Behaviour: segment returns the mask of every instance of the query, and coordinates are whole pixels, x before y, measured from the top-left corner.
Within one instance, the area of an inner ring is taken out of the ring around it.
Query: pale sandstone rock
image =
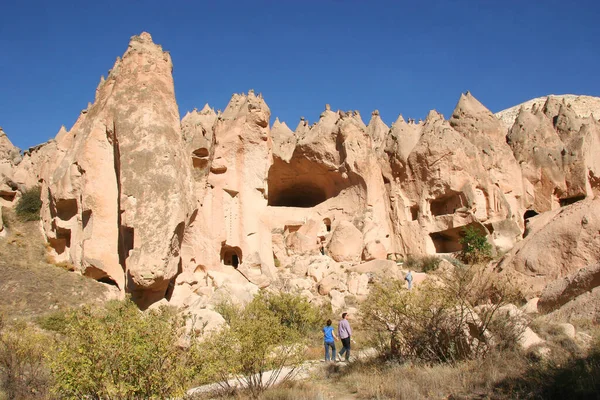
[[[345,296],[344,293],[341,292],[337,290],[331,290],[328,294],[331,300],[331,305],[333,312],[338,312],[346,308]]]
[[[433,110],[423,122],[399,118],[389,129],[376,111],[366,126],[357,111],[332,111],[329,106],[312,125],[303,117],[294,132],[278,119],[269,129],[270,110],[260,94],[234,94],[223,113],[208,107],[187,113],[180,122],[172,82],[170,57],[145,34],[133,38],[124,57],[118,60],[108,78],[98,86],[95,102],[85,109],[69,132],[62,127],[55,139],[27,151],[20,162],[5,135],[0,134],[0,171],[15,187],[0,187],[0,198],[17,199],[20,190],[41,183],[44,206],[41,213],[45,233],[56,261],[69,261],[90,277],[107,280],[132,293],[142,308],[166,296],[176,305],[203,304],[228,296],[247,303],[254,293],[280,279],[294,279],[296,290],[317,291],[317,283],[345,281],[352,295],[365,295],[369,280],[403,278],[395,263],[384,263],[387,255],[450,253],[461,250],[459,239],[464,226],[476,227],[502,252],[512,249],[499,267],[516,275],[536,293],[549,281],[597,261],[595,205],[581,215],[561,207],[585,198],[585,205],[600,192],[600,123],[580,108],[594,106],[587,98],[551,98],[515,113],[508,128],[469,93],[462,95],[449,121]],[[349,267],[361,258],[382,262]]]
[[[354,295],[361,296],[369,294],[369,288],[368,286],[369,282],[369,278],[368,274],[360,274],[355,272],[351,272],[348,277],[347,284],[348,288],[348,292]]]
[[[338,224],[334,231],[330,242],[327,248],[327,253],[335,260],[339,262],[343,261],[356,262],[360,260],[363,248],[363,239],[362,234],[351,222],[343,221]]]
[[[600,98],[589,96],[568,95],[553,95],[545,96],[529,100],[525,102],[501,111],[495,114],[502,122],[508,130],[513,124],[520,110],[523,109],[530,111],[533,107],[542,108],[550,96],[560,101],[564,100],[572,106],[573,111],[580,117],[587,117],[593,114],[597,119],[600,115]]]
[[[533,346],[545,343],[545,341],[538,336],[531,328],[527,327],[524,331],[520,339],[519,340],[519,344],[523,350],[528,349]]]
[[[574,273],[600,258],[600,216],[600,198],[578,202],[552,213],[552,218],[540,220],[540,224],[499,261],[498,267],[503,273],[513,276],[520,282],[523,293],[533,296],[539,295],[546,284]],[[543,304],[546,300],[540,299],[538,306],[541,312],[544,308]],[[559,303],[564,304],[570,297],[558,297],[562,298]],[[547,300],[547,304],[555,302]]]
[[[208,308],[196,308],[193,304],[186,312],[189,317],[186,322],[186,330],[189,332],[193,330],[197,335],[205,335],[216,331],[226,324],[226,322],[222,315],[215,311]]]
[[[346,279],[345,276],[340,275],[336,274],[332,274],[325,277],[319,282],[318,287],[318,291],[320,295],[327,295],[334,289],[342,292],[347,291]]]
[[[572,339],[576,339],[576,330],[574,326],[572,324],[568,323],[560,323],[562,324],[558,324],[558,329],[566,336]]]
[[[527,302],[521,309],[524,313],[529,314],[537,314],[538,312],[538,305],[539,297],[535,297],[531,299],[527,301]]]
[[[294,278],[296,279],[291,279],[289,282],[290,287],[293,289],[301,291],[306,290],[310,290],[313,286],[313,282],[312,282],[306,279],[298,278]]]
[[[381,242],[377,241],[371,241],[365,245],[363,252],[362,259],[366,261],[370,261],[376,259],[380,259],[384,260],[387,259],[387,251],[385,247]]]
[[[85,274],[98,279],[107,277],[132,294],[135,300],[144,307],[164,297],[170,281],[177,274],[180,248],[186,223],[192,211],[190,166],[184,154],[178,110],[174,95],[171,58],[154,43],[148,33],[133,37],[123,58],[117,61],[108,78],[98,86],[95,103],[84,111],[69,133],[61,130],[54,144],[59,162],[54,170],[42,171],[44,199],[49,198],[45,205],[51,212],[43,214],[46,233],[55,253],[79,266]]]
[[[548,284],[544,289],[541,294],[538,306],[541,312],[548,313],[560,307],[580,295],[591,291],[595,288],[600,286],[600,262],[599,263],[583,268],[572,274]]]

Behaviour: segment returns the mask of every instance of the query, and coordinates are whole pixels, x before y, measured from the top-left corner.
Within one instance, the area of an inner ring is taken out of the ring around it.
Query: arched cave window
[[[534,217],[539,214],[534,210],[526,210],[523,217],[525,221],[526,220],[530,218]]]
[[[225,266],[226,265],[231,266],[237,269],[242,262],[242,253],[240,247],[234,247],[226,245],[223,245],[221,252],[221,260]]]
[[[329,232],[331,231],[331,220],[329,218],[325,218],[323,221],[324,224],[326,228],[326,231]]]

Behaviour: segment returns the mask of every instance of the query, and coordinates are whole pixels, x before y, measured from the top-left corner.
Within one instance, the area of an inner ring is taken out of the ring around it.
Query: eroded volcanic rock
[[[389,128],[374,110],[367,126],[357,111],[334,111],[328,104],[316,123],[302,117],[294,131],[277,119],[270,127],[271,111],[260,93],[234,94],[223,113],[207,105],[180,118],[174,92],[171,58],[146,32],[132,38],[129,47],[97,89],[95,101],[84,109],[71,130],[61,129],[54,140],[26,151],[21,161],[4,135],[0,133],[0,166],[5,185],[10,180],[15,197],[21,189],[42,184],[42,225],[54,259],[71,263],[85,275],[118,285],[143,307],[167,302],[188,307],[199,315],[210,314],[205,308],[223,299],[246,303],[261,287],[295,291],[318,303],[329,303],[338,311],[368,293],[370,282],[382,274],[402,275],[394,260],[410,255],[455,253],[461,250],[460,238],[465,227],[476,227],[500,252],[507,252],[498,269],[516,276],[537,295],[546,284],[598,261],[598,192],[600,188],[600,122],[579,108],[584,100],[551,97],[497,117],[468,92],[461,96],[449,120],[432,110],[423,122],[399,117]]]

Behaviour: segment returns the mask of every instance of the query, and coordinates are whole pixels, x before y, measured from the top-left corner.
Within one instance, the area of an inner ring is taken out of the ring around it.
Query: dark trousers
[[[339,353],[340,357],[345,354],[345,360],[348,361],[350,356],[351,338],[349,337],[345,338],[343,338],[341,339],[343,347],[342,349]]]

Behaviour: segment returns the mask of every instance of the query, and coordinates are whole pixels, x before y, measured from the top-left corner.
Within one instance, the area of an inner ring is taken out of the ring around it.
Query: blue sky
[[[314,122],[328,102],[334,109],[359,110],[367,123],[372,110],[378,109],[388,125],[401,113],[406,117],[423,118],[431,108],[449,116],[462,92],[469,90],[490,109],[497,111],[541,95],[570,93],[600,96],[599,66],[600,62],[600,1],[457,1],[259,1],[138,1],[0,1],[0,124],[16,146],[25,149],[54,137],[63,123],[69,130],[79,114],[93,98],[97,84],[126,49],[130,36],[146,31],[173,56],[176,95],[181,115],[208,102],[215,109],[224,109],[232,93],[254,90],[263,94],[272,112],[294,129],[301,115]]]

